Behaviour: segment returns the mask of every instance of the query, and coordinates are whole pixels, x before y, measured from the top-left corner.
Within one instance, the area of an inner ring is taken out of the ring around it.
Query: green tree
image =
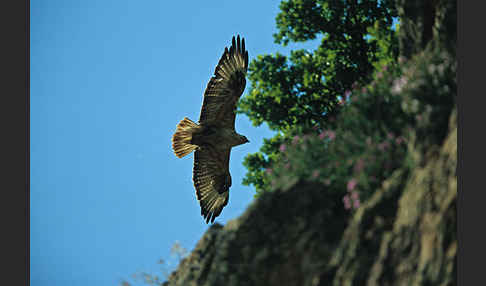
[[[396,61],[398,54],[398,42],[395,31],[392,27],[393,19],[398,16],[393,1],[359,0],[344,1],[340,0],[290,0],[280,2],[281,11],[276,18],[278,33],[274,34],[275,42],[285,46],[290,42],[301,42],[321,38],[321,43],[315,51],[293,50],[288,57],[280,54],[259,56],[249,64],[249,77],[251,84],[248,94],[239,102],[238,112],[248,115],[255,127],[266,121],[269,128],[279,133],[273,138],[265,140],[260,152],[248,155],[243,164],[249,169],[242,183],[246,185],[254,184],[258,192],[266,189],[264,169],[270,166],[277,158],[278,147],[292,136],[314,128],[321,130],[333,126],[333,122],[329,120],[340,112],[339,100],[355,85],[363,85],[371,81],[373,71],[377,66]]]

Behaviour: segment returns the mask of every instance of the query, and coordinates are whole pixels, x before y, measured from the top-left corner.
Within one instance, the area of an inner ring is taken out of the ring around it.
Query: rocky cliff
[[[416,151],[417,142],[409,142],[409,150],[420,164],[411,170],[406,167],[397,170],[367,202],[366,201],[350,219],[339,203],[340,198],[334,198],[325,192],[325,186],[301,182],[289,190],[265,194],[253,203],[241,217],[229,222],[224,227],[215,223],[201,239],[190,255],[181,262],[177,270],[171,274],[166,285],[455,285],[456,273],[457,239],[456,235],[457,161],[457,111],[453,111],[449,123],[449,133],[442,144],[429,147],[425,153]]]

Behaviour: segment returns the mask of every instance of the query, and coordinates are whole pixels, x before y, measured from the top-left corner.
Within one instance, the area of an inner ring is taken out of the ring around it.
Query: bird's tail
[[[186,117],[180,121],[172,138],[172,144],[173,150],[175,154],[179,159],[189,154],[199,146],[191,144],[192,136],[195,131],[199,128],[199,125],[194,122]]]

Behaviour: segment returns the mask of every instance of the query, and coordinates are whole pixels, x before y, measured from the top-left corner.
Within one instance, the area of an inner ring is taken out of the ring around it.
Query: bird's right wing
[[[193,176],[193,180],[196,191],[196,195],[201,207],[201,214],[208,224],[209,221],[214,222],[215,217],[219,216],[223,208],[227,205],[229,197],[229,188],[231,185],[231,177],[229,171],[229,161],[230,149],[219,151],[207,145],[203,145],[198,148],[195,153],[194,159]]]

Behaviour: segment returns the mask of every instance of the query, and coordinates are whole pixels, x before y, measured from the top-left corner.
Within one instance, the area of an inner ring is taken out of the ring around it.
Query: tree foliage
[[[274,36],[276,43],[286,45],[290,42],[301,42],[321,38],[321,43],[315,51],[301,50],[293,50],[288,57],[278,53],[274,55],[261,55],[251,62],[249,68],[249,77],[251,84],[248,94],[239,101],[238,112],[246,114],[256,126],[266,122],[271,129],[280,133],[273,138],[265,140],[260,152],[248,155],[244,163],[248,171],[243,183],[247,185],[254,184],[259,192],[264,189],[264,169],[272,165],[278,152],[278,146],[295,134],[306,130],[332,128],[334,123],[328,120],[339,114],[341,107],[338,103],[344,96],[346,92],[357,86],[370,82],[374,68],[397,60],[398,54],[398,42],[395,31],[392,27],[393,20],[397,15],[393,1],[357,0],[346,1],[340,0],[287,0],[280,4],[281,11],[276,18],[278,32]]]

